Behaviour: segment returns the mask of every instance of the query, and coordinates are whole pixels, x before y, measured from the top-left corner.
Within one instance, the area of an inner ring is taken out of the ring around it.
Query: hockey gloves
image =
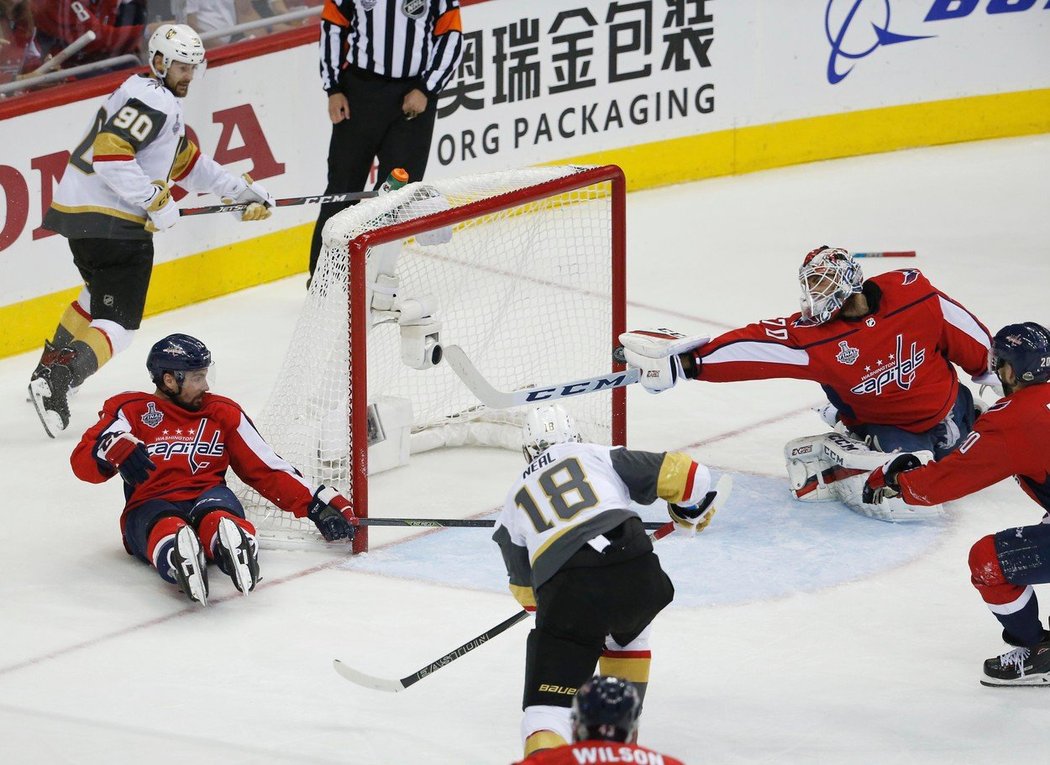
[[[708,337],[695,336],[687,337],[675,331],[663,328],[651,330],[638,330],[626,332],[618,337],[623,346],[625,362],[630,366],[641,370],[640,384],[650,393],[659,393],[672,387],[685,375],[681,355],[689,352],[707,343]]]
[[[668,511],[671,518],[681,531],[692,535],[703,531],[710,523],[716,511],[714,503],[717,493],[716,491],[709,491],[701,502],[695,505],[684,506],[671,503],[668,503]]]
[[[106,434],[100,439],[96,452],[97,459],[117,470],[125,482],[134,487],[146,481],[152,471],[156,470],[156,466],[150,457],[143,442],[128,432]]]
[[[151,183],[154,189],[150,197],[143,203],[149,218],[145,224],[145,231],[152,233],[164,231],[174,226],[179,219],[179,210],[171,196],[167,183],[163,181],[158,180]]]
[[[862,502],[870,504],[880,504],[885,499],[900,496],[900,487],[898,481],[898,477],[900,473],[920,467],[922,464],[918,457],[912,454],[902,454],[895,457],[879,468],[871,472],[867,478],[862,493]]]
[[[344,539],[352,542],[355,532],[355,528],[350,521],[354,516],[349,501],[334,489],[321,485],[314,495],[308,509],[307,516],[316,526],[326,541],[332,542]]]
[[[247,221],[265,220],[270,217],[272,213],[271,208],[275,205],[276,201],[273,197],[261,184],[254,182],[248,173],[242,176],[246,185],[244,189],[236,195],[235,201],[239,203],[249,203],[247,208],[241,214],[241,221]]]

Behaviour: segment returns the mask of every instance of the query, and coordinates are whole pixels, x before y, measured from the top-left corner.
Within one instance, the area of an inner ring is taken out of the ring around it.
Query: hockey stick
[[[484,378],[460,347],[455,345],[448,345],[443,347],[444,359],[469,390],[486,406],[496,409],[504,409],[621,387],[637,383],[640,378],[640,370],[635,368],[572,381],[508,392],[497,390]]]
[[[353,523],[360,526],[409,527],[495,527],[496,520],[476,519],[398,518],[366,518],[356,518]],[[667,524],[657,521],[647,521],[642,523],[647,530],[658,530]]]
[[[886,251],[884,252],[858,252],[852,253],[854,258],[871,258],[894,257],[916,257],[917,253],[914,251]]]
[[[361,191],[327,195],[283,198],[275,200],[274,207],[283,207],[310,204],[323,204],[368,199],[378,196],[379,192],[375,191]],[[245,210],[252,202],[223,204],[190,208],[181,208],[179,212],[180,216],[188,216],[224,212],[236,212]]]
[[[95,32],[88,30],[79,37],[68,46],[46,61],[39,67],[33,71],[20,76],[20,79],[25,79],[42,75],[52,71],[59,67],[67,60],[96,39]]]
[[[420,680],[463,656],[523,620],[531,613],[527,610],[523,609],[500,623],[425,666],[416,672],[398,680],[394,680],[373,676],[355,669],[337,659],[333,659],[333,668],[344,678],[358,685],[376,690],[394,693],[402,691]],[[731,493],[733,480],[729,474],[722,474],[715,488],[716,495],[714,512],[725,503]],[[671,534],[677,528],[674,520],[659,525],[649,536],[651,540],[656,541]]]

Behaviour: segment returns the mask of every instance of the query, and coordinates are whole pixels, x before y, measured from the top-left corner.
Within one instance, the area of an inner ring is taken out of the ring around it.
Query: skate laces
[[[1031,653],[1031,649],[1024,647],[1019,647],[999,656],[999,660],[1001,667],[1006,668],[1012,667],[1016,669],[1020,675],[1024,676],[1024,664]]]

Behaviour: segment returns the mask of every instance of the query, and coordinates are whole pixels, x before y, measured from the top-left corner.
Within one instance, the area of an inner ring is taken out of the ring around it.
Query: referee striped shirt
[[[340,70],[348,66],[393,79],[418,79],[421,88],[429,97],[438,94],[452,78],[462,54],[462,28],[458,0],[325,0],[321,19],[320,70],[323,87],[329,95],[339,91],[338,80]]]

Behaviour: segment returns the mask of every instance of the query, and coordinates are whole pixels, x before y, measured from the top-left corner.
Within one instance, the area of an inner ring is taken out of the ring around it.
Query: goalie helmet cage
[[[413,184],[345,209],[324,226],[322,254],[275,386],[257,422],[261,434],[314,485],[323,483],[344,493],[360,518],[369,516],[369,440],[377,438],[375,414],[380,412],[380,438],[397,439],[394,412],[410,410],[410,453],[452,445],[489,445],[520,450],[520,427],[526,409],[488,410],[444,363],[420,371],[403,363],[397,318],[372,310],[377,271],[397,274],[399,300],[428,298],[441,325],[441,343],[460,345],[494,386],[508,391],[623,369],[610,355],[625,327],[625,179],[618,166],[529,168]],[[626,442],[626,394],[622,388],[558,400],[572,414],[585,441],[621,445]],[[264,544],[294,547],[321,539],[312,523],[280,511],[250,488],[231,480]],[[368,550],[368,529],[359,526],[353,552]],[[379,515],[403,515],[404,507],[390,507]]]

